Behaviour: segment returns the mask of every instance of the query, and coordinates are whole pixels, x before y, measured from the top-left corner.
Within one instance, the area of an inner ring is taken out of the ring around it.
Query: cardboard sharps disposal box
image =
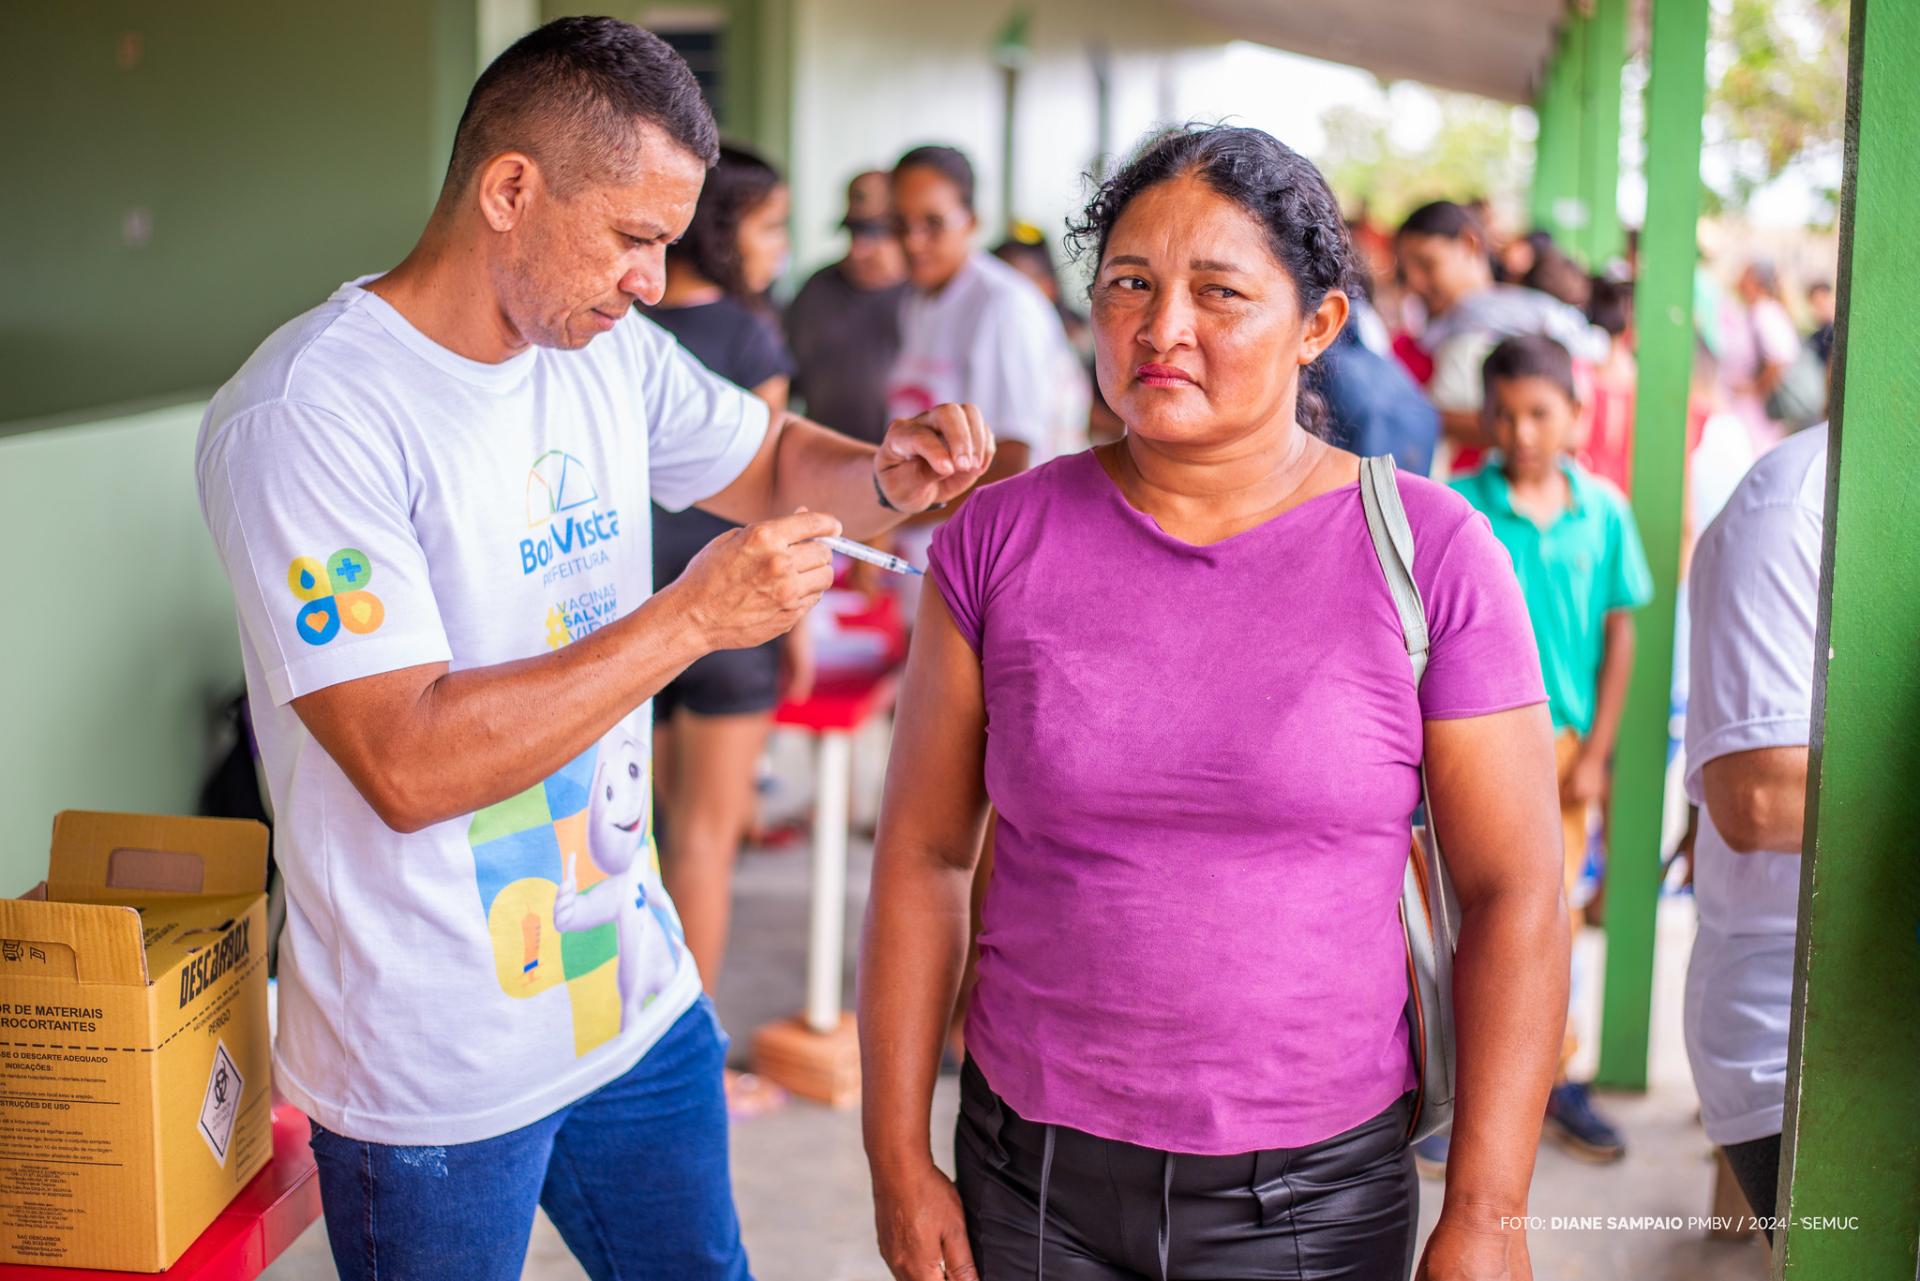
[[[168,1268],[270,1158],[272,1145],[265,945],[266,829],[253,822],[72,812],[56,817],[47,882],[22,899],[0,900],[0,1262],[154,1271]]]

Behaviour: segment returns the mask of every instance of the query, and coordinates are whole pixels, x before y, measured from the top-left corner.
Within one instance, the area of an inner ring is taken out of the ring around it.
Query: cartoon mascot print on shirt
[[[577,854],[570,854],[553,903],[553,922],[560,931],[571,933],[615,923],[618,941],[617,976],[622,1032],[634,1024],[641,1010],[671,982],[679,964],[678,930],[656,870],[649,838],[650,778],[643,753],[631,737],[609,738],[601,744],[591,786],[588,814],[587,853],[607,877],[584,893],[578,889]]]

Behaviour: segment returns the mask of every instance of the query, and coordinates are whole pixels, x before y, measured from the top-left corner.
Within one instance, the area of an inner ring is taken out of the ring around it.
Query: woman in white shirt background
[[[978,248],[979,222],[974,209],[974,172],[966,156],[956,148],[928,144],[905,152],[891,173],[892,219],[905,255],[911,289],[902,309],[901,348],[886,385],[889,419],[910,417],[933,404],[951,402],[976,404],[995,429],[997,454],[982,484],[1022,472],[1055,456],[1076,387],[1063,387],[1062,370],[1073,357],[1070,342],[1052,305],[1023,273]],[[935,530],[948,513],[931,513],[899,527],[895,550],[920,564]],[[902,604],[911,619],[920,579],[904,584]],[[1079,400],[1078,440],[1084,445],[1086,404]]]

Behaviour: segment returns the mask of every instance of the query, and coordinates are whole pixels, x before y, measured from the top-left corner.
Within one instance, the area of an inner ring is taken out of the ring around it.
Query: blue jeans
[[[536,1205],[543,1208],[593,1281],[665,1277],[695,1281],[750,1281],[731,1192],[722,1069],[727,1042],[704,995],[633,1068],[615,1081],[530,1125],[494,1138],[446,1147],[406,1147],[351,1140],[314,1125],[312,1139],[331,1249],[342,1281],[411,1281],[415,1278],[513,1281],[521,1275]]]

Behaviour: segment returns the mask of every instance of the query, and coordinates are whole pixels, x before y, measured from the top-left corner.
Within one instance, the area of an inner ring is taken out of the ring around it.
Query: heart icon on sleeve
[[[309,557],[295,557],[288,570],[288,587],[304,603],[295,615],[295,630],[304,642],[317,646],[331,641],[343,627],[351,633],[365,635],[376,631],[384,621],[384,606],[378,597],[362,588],[372,575],[372,560],[356,548],[338,550],[324,563]]]

